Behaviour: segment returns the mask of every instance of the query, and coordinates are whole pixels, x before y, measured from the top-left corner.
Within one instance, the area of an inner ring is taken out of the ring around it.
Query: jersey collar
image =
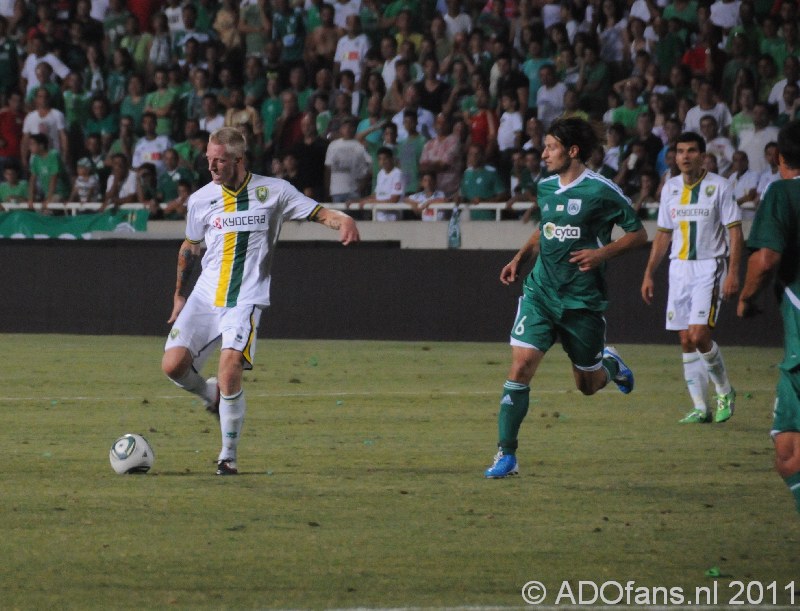
[[[570,183],[563,185],[561,181],[560,175],[558,178],[558,182],[559,188],[555,191],[556,195],[562,192],[569,188],[575,187],[586,178],[587,178],[590,171],[587,167],[577,178]]]
[[[252,174],[248,171],[242,184],[236,191],[231,190],[223,184],[219,186],[221,186],[223,191],[235,197],[244,189],[245,189],[248,184],[251,180]]]

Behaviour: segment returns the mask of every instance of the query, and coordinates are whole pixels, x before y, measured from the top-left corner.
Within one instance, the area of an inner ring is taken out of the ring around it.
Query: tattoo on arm
[[[340,229],[342,223],[341,218],[344,214],[338,211],[327,209],[320,206],[309,218],[312,221],[317,222],[329,228],[336,230]]]
[[[176,293],[186,296],[189,282],[195,264],[198,257],[193,252],[191,248],[185,246],[180,249],[178,260],[177,271]]]

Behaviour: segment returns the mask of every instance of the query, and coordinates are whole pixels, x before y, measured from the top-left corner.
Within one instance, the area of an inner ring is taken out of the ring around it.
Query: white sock
[[[698,351],[688,353],[683,353],[683,360],[684,378],[691,398],[694,404],[695,409],[707,412],[706,396],[708,388],[709,377],[707,368]]]
[[[201,398],[206,403],[211,402],[211,397],[208,396],[207,383],[191,366],[186,373],[181,378],[175,379],[170,378],[179,387]]]
[[[222,449],[217,460],[225,460],[229,459],[236,460],[237,452],[246,409],[246,405],[243,390],[239,390],[241,391],[232,397],[221,395],[219,409],[221,434],[222,438]]]
[[[715,342],[712,342],[711,350],[707,353],[700,353],[706,365],[710,379],[714,382],[717,394],[726,394],[731,392],[731,386],[722,356],[718,346]]]

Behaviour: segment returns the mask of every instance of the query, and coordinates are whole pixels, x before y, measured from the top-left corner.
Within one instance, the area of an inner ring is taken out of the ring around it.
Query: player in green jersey
[[[755,301],[759,293],[769,282],[775,272],[783,293],[780,307],[783,320],[785,352],[783,361],[780,365],[771,435],[774,441],[776,469],[788,486],[800,511],[800,121],[791,121],[782,128],[778,137],[780,180],[771,183],[762,197],[747,242],[748,249],[754,251],[749,260],[744,286],[740,294],[737,312],[740,317],[745,317],[756,313]]]
[[[647,236],[628,199],[614,183],[587,168],[585,164],[598,140],[593,127],[582,119],[570,118],[554,122],[546,134],[542,158],[552,175],[538,183],[538,202],[542,216],[540,227],[500,273],[500,281],[507,285],[517,280],[521,265],[536,257],[535,265],[525,280],[523,293],[511,332],[512,364],[503,389],[498,418],[499,450],[492,465],[483,474],[488,478],[501,478],[518,473],[516,455],[518,431],[528,409],[531,380],[544,355],[558,336],[572,363],[576,386],[584,395],[592,395],[612,381],[626,394],[634,388],[633,374],[613,348],[605,346],[605,320],[602,314],[608,304],[604,276],[605,261],[646,243]],[[625,231],[624,235],[613,242],[610,233],[615,224]]]

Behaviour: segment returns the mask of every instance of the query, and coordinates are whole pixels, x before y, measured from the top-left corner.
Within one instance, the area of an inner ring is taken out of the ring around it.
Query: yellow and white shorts
[[[713,328],[717,320],[722,300],[722,287],[727,275],[727,259],[722,257],[712,259],[694,260],[685,260],[675,259],[671,260],[669,270],[669,286],[666,317],[666,329],[676,331],[688,329],[688,325],[706,325]]]
[[[166,342],[165,350],[176,347],[186,347],[192,356],[195,370],[200,371],[210,352],[219,345],[221,349],[233,349],[241,352],[244,358],[244,369],[252,369],[256,347],[257,331],[263,308],[252,304],[229,307],[219,307],[208,303],[193,293],[189,297],[172,328]]]

